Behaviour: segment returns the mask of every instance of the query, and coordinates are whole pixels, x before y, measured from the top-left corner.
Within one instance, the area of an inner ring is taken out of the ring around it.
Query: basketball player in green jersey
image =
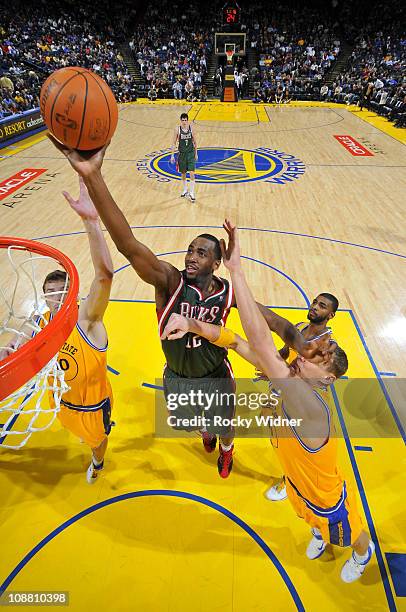
[[[195,238],[188,246],[185,258],[185,269],[181,271],[168,262],[160,261],[151,250],[135,238],[126,219],[112,197],[100,171],[107,146],[95,152],[81,152],[69,149],[49,136],[56,146],[67,158],[75,170],[83,177],[91,198],[102,220],[117,248],[128,260],[140,278],[145,282],[154,286],[159,329],[161,334],[171,314],[175,313],[219,325],[225,325],[230,308],[237,305],[230,282],[214,275],[221,263],[221,252],[219,240],[210,234],[203,234]],[[176,394],[201,389],[218,397],[220,393],[234,393],[234,383],[232,371],[225,347],[211,345],[207,340],[188,333],[184,338],[174,341],[163,340],[162,345],[167,361],[164,373],[164,387],[166,398],[169,393]],[[301,333],[290,323],[263,306],[259,305],[269,327],[281,337],[285,343],[304,355],[314,351],[314,347],[306,343]],[[226,478],[231,472],[233,461],[233,430],[218,431],[220,438],[220,454],[218,460],[218,469],[221,477]],[[214,451],[217,443],[217,435],[202,428],[203,446],[208,453]],[[235,407],[231,404],[212,407],[226,417],[233,414]],[[199,405],[199,413],[203,413],[207,406]]]
[[[180,125],[175,129],[172,150],[171,163],[175,164],[175,151],[178,150],[177,169],[182,174],[182,190],[181,197],[186,197],[188,194],[186,176],[188,171],[190,175],[190,190],[189,195],[191,202],[195,202],[195,169],[197,157],[197,147],[195,133],[189,121],[188,115],[185,113],[180,114]]]

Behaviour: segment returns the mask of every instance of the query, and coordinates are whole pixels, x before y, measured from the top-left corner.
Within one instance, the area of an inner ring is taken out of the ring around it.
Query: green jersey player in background
[[[189,122],[188,114],[182,113],[180,116],[180,125],[175,129],[172,150],[171,163],[175,164],[175,151],[178,150],[178,155],[176,165],[177,170],[181,173],[182,179],[182,190],[181,197],[185,197],[189,195],[191,202],[195,202],[195,169],[197,158],[197,148],[196,137],[194,129]],[[189,171],[190,179],[190,191],[188,193],[186,175]]]

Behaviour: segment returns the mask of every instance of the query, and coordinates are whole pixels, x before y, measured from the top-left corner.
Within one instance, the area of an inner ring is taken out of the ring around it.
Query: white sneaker
[[[351,583],[357,580],[361,577],[365,570],[366,566],[370,561],[375,550],[375,544],[370,540],[368,548],[368,556],[366,560],[361,563],[356,560],[353,552],[350,558],[343,566],[341,572],[341,579],[347,583]]]
[[[185,190],[181,193],[180,197],[184,198],[185,197],[188,195],[188,191],[186,190]]]
[[[92,460],[87,470],[86,475],[86,479],[88,483],[89,484],[93,484],[96,482],[99,472],[103,469],[104,465],[104,461],[99,465],[101,466],[95,466]]]
[[[192,193],[190,193],[189,196],[192,203],[194,203],[196,199],[194,194]]]
[[[283,476],[278,482],[266,491],[265,495],[268,500],[273,501],[281,501],[287,498],[287,494],[286,490],[285,479]]]
[[[311,530],[313,537],[308,546],[306,551],[306,555],[310,560],[314,560],[320,557],[324,552],[326,548],[327,544],[323,539],[321,535],[315,534],[314,529]]]

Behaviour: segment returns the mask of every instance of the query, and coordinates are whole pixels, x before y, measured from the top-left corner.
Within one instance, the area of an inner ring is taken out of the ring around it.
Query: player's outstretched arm
[[[27,343],[38,330],[38,325],[31,322],[35,319],[35,315],[31,315],[31,319],[24,323],[17,333],[16,331],[8,341],[6,345],[0,347],[0,361],[6,358],[17,350],[21,346]]]
[[[141,279],[165,293],[175,288],[179,278],[179,271],[168,263],[160,261],[151,250],[135,238],[125,217],[115,202],[106,185],[101,173],[101,169],[107,145],[97,151],[81,152],[67,148],[49,135],[50,141],[63,153],[77,173],[83,178],[91,198],[106,228],[119,251],[126,257]]]
[[[176,313],[172,313],[161,335],[161,339],[175,340],[180,338],[189,332],[200,336],[207,339],[212,343],[225,348],[231,348],[236,351],[239,355],[256,367],[258,367],[258,360],[255,353],[251,348],[246,340],[242,338],[231,330],[220,326],[185,317]]]
[[[222,239],[221,244],[224,265],[229,269],[237,301],[240,318],[249,343],[255,352],[262,370],[269,379],[273,381],[275,387],[281,390],[287,406],[287,411],[291,418],[300,418],[304,420],[303,437],[313,439],[317,447],[319,439],[326,440],[326,424],[320,402],[315,396],[309,384],[292,374],[286,363],[279,354],[274,343],[270,330],[255,301],[247,284],[242,268],[236,228],[227,219],[223,225],[229,236],[228,248]]]
[[[177,149],[178,140],[179,136],[179,128],[175,128],[173,136],[172,146],[171,159],[171,163],[174,163],[175,161],[175,153]]]
[[[267,323],[270,330],[276,333],[285,343],[284,352],[281,348],[280,355],[286,359],[289,353],[285,349],[292,348],[298,353],[307,358],[311,358],[318,352],[328,351],[328,341],[329,337],[332,333],[330,329],[325,331],[325,350],[319,341],[321,336],[312,339],[306,340],[303,335],[296,326],[286,319],[282,317],[260,303],[256,302],[259,309]]]
[[[192,139],[194,150],[195,158],[197,161],[198,157],[198,151],[196,135],[196,131],[194,125],[192,128]]]
[[[89,326],[98,321],[102,321],[105,312],[108,306],[114,272],[111,256],[104,236],[100,225],[98,213],[90,197],[83,178],[79,176],[79,197],[76,201],[68,192],[62,192],[65,198],[71,207],[80,217],[87,233],[92,261],[94,269],[94,278],[92,282],[88,297],[81,303],[79,311],[79,322],[83,323],[87,322]]]
[[[237,230],[227,219],[223,225],[228,234],[229,240],[227,249],[223,238],[220,242],[224,264],[229,270],[233,283],[240,318],[249,343],[257,355],[262,371],[270,378],[286,378],[290,376],[289,368],[280,356],[275,346],[269,326],[254,299],[248,286],[242,269]]]

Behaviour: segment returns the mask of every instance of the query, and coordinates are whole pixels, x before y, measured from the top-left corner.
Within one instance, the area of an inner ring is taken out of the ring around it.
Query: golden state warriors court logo
[[[283,184],[293,182],[305,173],[305,164],[293,155],[276,149],[260,148],[253,150],[237,148],[217,148],[199,148],[195,174],[197,182],[206,184],[243,183],[259,181],[275,184]],[[160,182],[166,182],[182,179],[175,163],[171,163],[171,148],[147,153],[144,158],[136,161],[137,170],[148,178],[154,179]]]

